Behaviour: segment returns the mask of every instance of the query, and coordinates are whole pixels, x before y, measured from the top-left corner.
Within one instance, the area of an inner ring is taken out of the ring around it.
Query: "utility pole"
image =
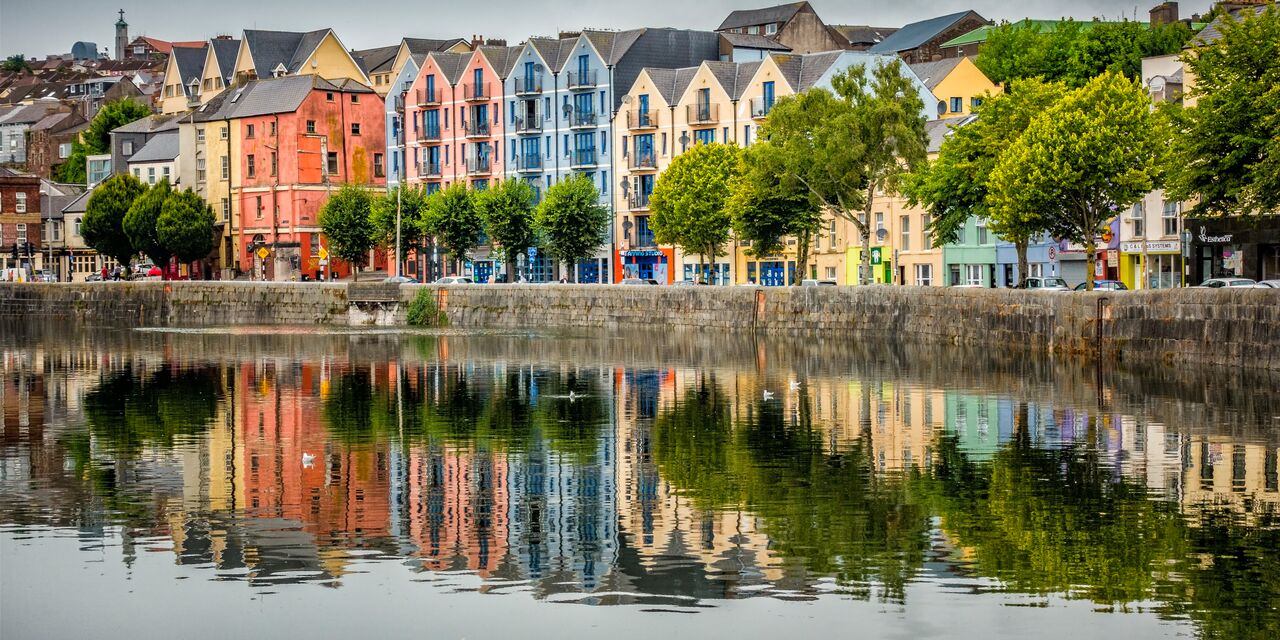
[[[402,274],[400,273],[401,265],[401,186],[398,182],[396,189],[397,200],[396,219],[396,235],[395,258],[395,265],[394,276],[398,278]]]

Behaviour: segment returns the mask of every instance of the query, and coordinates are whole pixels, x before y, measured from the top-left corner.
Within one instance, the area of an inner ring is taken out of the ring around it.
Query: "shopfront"
[[[1280,216],[1269,215],[1252,222],[1236,218],[1218,219],[1187,219],[1184,239],[1188,240],[1191,248],[1189,269],[1191,282],[1198,283],[1214,277],[1240,277],[1258,280],[1280,279]]]
[[[1120,280],[1131,289],[1157,289],[1183,287],[1183,260],[1181,242],[1177,240],[1164,240],[1162,241],[1134,241],[1121,243],[1120,254]]]
[[[670,284],[674,275],[670,267],[674,262],[674,249],[659,249],[632,250],[619,252],[619,267],[617,271],[619,279],[630,278],[652,279],[664,284]]]

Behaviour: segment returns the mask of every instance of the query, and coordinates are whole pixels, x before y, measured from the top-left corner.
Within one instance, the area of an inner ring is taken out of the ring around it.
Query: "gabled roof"
[[[745,48],[789,52],[791,49],[771,38],[762,35],[729,33],[721,33],[720,37],[727,41],[730,45],[736,48]]]
[[[437,52],[432,52],[427,56],[435,61],[437,66],[450,84],[457,84],[461,79],[473,54],[469,53]]]
[[[1221,16],[1214,20],[1199,33],[1187,46],[1191,48],[1214,43],[1222,37],[1222,28],[1226,18]],[[1236,20],[1242,20],[1253,15],[1261,15],[1270,5],[1261,5],[1253,7],[1245,7],[1232,12],[1231,17]]]
[[[721,31],[738,28],[773,23],[785,23],[792,19],[799,11],[808,6],[808,2],[798,2],[759,9],[747,10],[738,10],[731,12],[716,30]]]
[[[908,65],[910,68],[931,91],[944,79],[962,62],[965,58],[949,58],[941,60]]]
[[[311,55],[319,46],[323,40],[331,32],[330,28],[303,33],[298,45],[289,61],[286,65],[288,72],[292,74],[299,71]]]
[[[172,130],[176,130],[180,119],[178,115],[172,114],[165,115],[155,114],[134,121],[113,129],[111,133],[154,133]]]
[[[822,77],[846,52],[834,51],[800,55],[777,55],[773,57],[781,72],[796,93],[802,92],[815,86]]]
[[[210,41],[215,61],[218,66],[218,71],[225,84],[229,83],[234,73],[235,61],[240,45],[240,40],[230,39],[214,39]]]
[[[174,58],[182,84],[184,88],[194,82],[199,83],[203,75],[204,62],[207,56],[207,51],[205,47],[175,47],[170,55]]]
[[[143,41],[154,49],[159,53],[170,54],[173,48],[198,48],[206,44],[202,41],[191,41],[171,42],[145,36],[139,36],[135,41]]]
[[[399,49],[399,44],[369,49],[352,51],[351,54],[366,75],[379,72],[390,71]]]
[[[742,96],[750,82],[761,65],[761,61],[754,61],[737,63],[716,61],[708,61],[703,63],[713,75],[731,100],[737,100]]]
[[[152,137],[132,156],[127,160],[128,164],[174,161],[179,154],[179,136],[177,131],[167,131]]]
[[[830,27],[838,33],[852,45],[861,45],[874,46],[898,31],[897,27],[877,27],[866,25],[830,25]]]
[[[46,116],[38,122],[31,126],[31,130],[36,131],[46,130],[57,132],[87,127],[87,121],[77,113],[71,112],[64,112],[62,113],[53,113]]]
[[[411,38],[407,37],[402,40],[411,54],[425,54],[433,52],[443,52],[447,51],[458,44],[468,44],[467,41],[460,38],[444,39]]]
[[[93,192],[91,189],[86,191],[64,206],[61,211],[65,214],[70,213],[84,213],[87,208],[87,203]]]
[[[538,54],[544,61],[552,73],[559,73],[570,58],[578,42],[579,37],[569,38],[530,38],[527,43],[533,47]]]
[[[478,52],[484,55],[499,77],[506,80],[517,60],[523,51],[524,46],[497,46],[485,45],[478,48]]]
[[[278,113],[290,113],[296,111],[312,90],[331,91],[349,93],[374,93],[371,88],[355,80],[345,79],[331,81],[314,75],[291,75],[278,78],[256,79],[241,86],[224,91],[204,105],[192,112],[191,117],[193,122],[202,122],[224,119],[253,117]]]
[[[966,125],[976,120],[978,116],[974,115],[967,115],[936,120],[930,120],[925,123],[925,128],[927,139],[927,153],[938,153],[944,141],[956,128]]]
[[[905,26],[878,44],[871,47],[869,51],[876,53],[896,53],[915,49],[944,32],[969,15],[979,15],[970,10],[937,17],[909,24]]]
[[[19,106],[11,111],[0,120],[0,124],[10,125],[17,124],[24,124],[31,125],[39,122],[50,114],[62,110],[62,105],[55,101],[42,101],[32,104]]]
[[[251,30],[244,30],[244,41],[249,50],[254,67],[259,77],[270,77],[277,67],[283,66],[288,73],[295,73],[318,46],[331,29],[323,29],[309,32],[298,32]]]
[[[644,33],[647,29],[632,30],[615,32],[595,31],[584,31],[583,34],[595,49],[607,65],[616,65]]]

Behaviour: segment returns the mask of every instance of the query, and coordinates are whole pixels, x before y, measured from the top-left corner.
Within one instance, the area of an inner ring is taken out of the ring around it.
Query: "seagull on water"
[[[312,454],[304,452],[302,455],[302,463],[305,468],[311,468],[314,466],[315,456]]]
[[[575,401],[578,396],[576,394],[572,389],[568,394],[568,398],[571,403]]]
[[[791,391],[794,392],[799,390],[802,384],[798,381],[791,381],[789,384]]]
[[[764,401],[768,401],[773,399],[774,394],[768,390],[764,390],[762,396]]]

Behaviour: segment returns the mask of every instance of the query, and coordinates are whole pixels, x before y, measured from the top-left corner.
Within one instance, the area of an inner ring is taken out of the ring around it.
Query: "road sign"
[[[882,258],[882,249],[879,247],[874,247],[870,249],[871,263],[873,265],[881,265],[883,261]]]
[[[1048,258],[1050,262],[1056,261],[1057,257],[1057,247],[1050,245],[1048,248]]]
[[[318,255],[321,260],[327,260],[329,257],[329,253],[326,248],[322,246],[319,250]]]
[[[528,257],[531,259],[535,259],[537,255],[537,247],[529,247],[527,250]]]
[[[265,247],[260,247],[256,252],[259,257],[260,258],[265,260],[270,254],[269,250]]]

